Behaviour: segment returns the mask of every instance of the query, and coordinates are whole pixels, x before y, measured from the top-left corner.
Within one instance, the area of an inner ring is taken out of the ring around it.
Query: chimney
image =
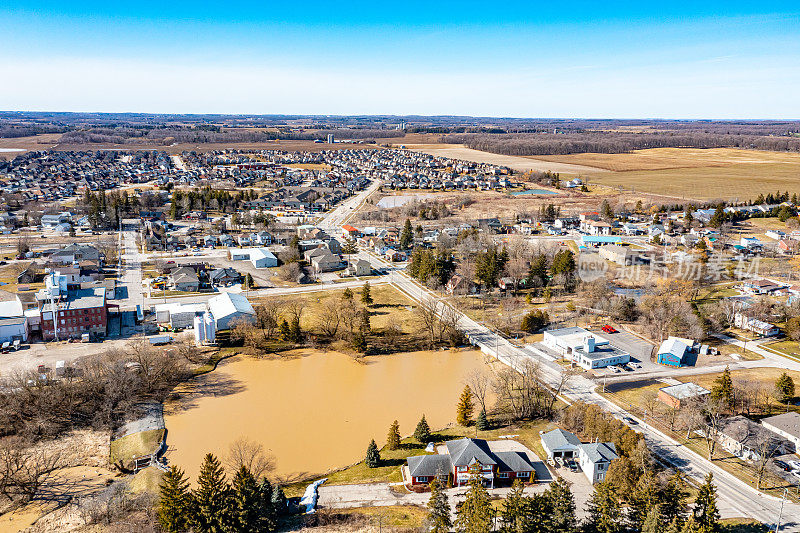
[[[583,348],[586,353],[590,353],[594,352],[595,348],[595,340],[593,336],[587,336],[584,340],[584,344]]]

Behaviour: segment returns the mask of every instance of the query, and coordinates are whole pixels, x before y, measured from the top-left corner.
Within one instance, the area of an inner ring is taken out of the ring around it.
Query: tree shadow
[[[243,382],[231,376],[215,372],[210,372],[182,384],[170,394],[167,414],[173,414],[197,407],[199,400],[206,397],[227,396],[244,392],[247,388]]]

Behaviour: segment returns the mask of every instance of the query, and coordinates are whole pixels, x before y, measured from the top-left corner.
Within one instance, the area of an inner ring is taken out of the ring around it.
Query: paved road
[[[326,214],[316,225],[330,234],[332,230],[339,230],[366,200],[368,197],[380,187],[381,181],[376,179],[364,190],[340,203],[338,206]]]
[[[142,282],[142,263],[146,257],[137,249],[136,240],[139,228],[139,219],[123,219],[120,234],[120,263],[122,270],[118,291],[123,296],[116,301],[122,309],[135,309],[136,305],[144,305],[144,300]]]
[[[700,481],[707,473],[712,472],[716,483],[720,508],[724,517],[748,517],[773,526],[780,512],[781,502],[778,498],[764,495],[736,477],[620,408],[597,393],[595,382],[582,376],[572,377],[562,395],[569,401],[580,401],[596,404],[618,417],[628,416],[638,421],[637,430],[642,432],[651,450],[658,455],[678,467],[695,480]],[[460,313],[459,325],[473,344],[480,346],[483,351],[514,368],[520,368],[525,361],[531,360],[540,364],[542,379],[552,386],[557,386],[561,379],[562,367],[538,355],[534,351],[521,349],[483,325]],[[403,272],[392,269],[390,277],[392,284],[413,299],[419,301],[439,299],[437,295],[422,287]],[[783,513],[785,526],[780,531],[800,531],[800,505],[786,502]],[[771,354],[767,361],[754,361],[762,366],[782,365],[787,368],[792,362]],[[373,256],[374,261],[386,267],[391,265]]]

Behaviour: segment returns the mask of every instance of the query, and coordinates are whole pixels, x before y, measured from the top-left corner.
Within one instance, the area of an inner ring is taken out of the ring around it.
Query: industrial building
[[[630,361],[630,354],[623,350],[612,345],[609,340],[579,327],[570,327],[545,331],[543,337],[542,344],[548,348],[555,351],[567,359],[587,370],[602,368],[613,365],[625,364]]]

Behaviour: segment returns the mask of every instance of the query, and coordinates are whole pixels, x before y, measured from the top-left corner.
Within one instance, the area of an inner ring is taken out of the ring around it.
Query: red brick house
[[[484,485],[492,487],[499,484],[510,484],[515,478],[527,482],[532,481],[535,476],[535,469],[524,453],[515,451],[493,451],[486,440],[465,438],[446,442],[444,446],[445,452],[433,455],[407,457],[409,479],[413,486],[427,485],[438,477],[442,483],[450,483],[454,486],[466,485],[475,476],[480,477]]]

